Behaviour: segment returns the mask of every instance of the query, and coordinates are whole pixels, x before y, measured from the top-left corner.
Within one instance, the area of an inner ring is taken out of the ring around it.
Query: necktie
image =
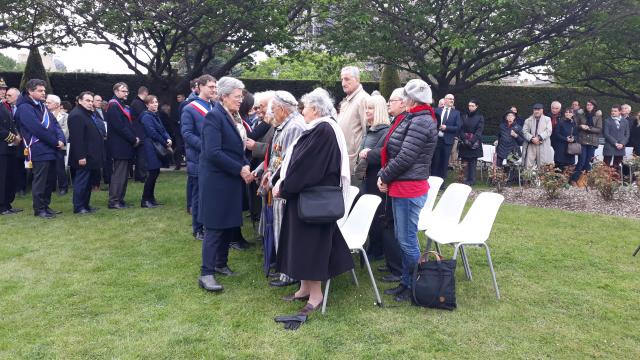
[[[442,120],[442,124],[444,124],[448,118],[449,114],[449,110],[448,106],[445,110],[444,116],[443,116]]]

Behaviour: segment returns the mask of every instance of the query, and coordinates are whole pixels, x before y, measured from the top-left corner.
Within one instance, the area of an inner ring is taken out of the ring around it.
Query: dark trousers
[[[199,190],[198,177],[193,176],[189,176],[187,184],[188,184],[187,189],[192,191],[187,198],[191,200],[187,202],[190,203],[192,219],[192,230],[194,234],[202,230],[203,230],[203,225],[198,221],[199,211]]]
[[[607,165],[611,166],[614,170],[619,171],[620,167],[621,162],[622,164],[623,156],[603,156],[604,163]]]
[[[463,158],[462,160],[466,163],[465,172],[465,184],[470,185],[474,185],[476,180],[476,176],[477,158]]]
[[[18,183],[19,169],[22,165],[19,159],[14,155],[0,155],[0,212],[5,211],[12,208],[11,203],[15,200],[15,196]]]
[[[103,183],[108,184],[110,183],[110,181],[113,169],[113,160],[111,157],[111,155],[108,147],[106,141],[104,142],[105,156],[103,161],[102,172]]]
[[[202,261],[201,274],[202,276],[213,275],[215,267],[223,267],[227,266],[229,249],[229,244],[233,236],[232,229],[213,229],[207,228],[205,234],[204,240],[202,244]]]
[[[140,146],[136,147],[135,150],[134,172],[133,176],[135,181],[145,181],[147,174],[145,156],[144,148],[141,143]],[[148,139],[144,141],[149,141]]]
[[[437,145],[435,149],[431,166],[431,175],[440,177],[446,180],[447,177],[449,160],[451,154],[452,148],[452,144],[445,144],[443,138],[438,138]]]
[[[64,160],[65,153],[64,151],[60,151],[57,157],[55,164],[56,175],[57,181],[57,190],[67,190],[69,186],[69,183],[66,171]]]
[[[192,205],[193,199],[193,192],[194,186],[198,188],[198,177],[196,176],[188,176],[187,182],[186,185],[186,198],[187,208],[192,210],[189,211],[193,212],[193,203]]]
[[[159,175],[160,171],[158,168],[153,170],[149,170],[147,176],[145,180],[142,197],[142,201],[151,201],[151,202],[155,201],[155,187],[157,179]]]
[[[97,169],[93,169],[91,170],[90,181],[92,187],[99,187],[101,182],[101,169],[99,168]]]
[[[46,161],[33,161],[33,175],[32,190],[33,208],[35,212],[42,211],[49,207],[51,200],[51,194],[55,188],[56,178],[56,160],[48,160]]]
[[[379,214],[376,215],[372,224],[369,237],[381,237],[382,246],[386,265],[392,274],[398,276],[402,275],[402,252],[399,243],[395,236],[394,222],[393,217],[393,209],[390,196],[382,195],[383,203],[378,209]]]
[[[126,193],[128,178],[127,176],[129,160],[113,160],[113,170],[109,187],[109,205],[123,204]]]
[[[73,180],[73,195],[72,200],[75,213],[83,209],[90,209],[90,204],[89,206],[91,195],[91,177],[92,169],[79,168],[75,170],[75,174]]]
[[[575,170],[571,177],[571,181],[577,181],[579,178],[582,171],[591,171],[591,160],[594,156],[596,147],[595,146],[582,144],[581,149],[582,147],[582,152],[578,157],[578,161],[575,167]]]

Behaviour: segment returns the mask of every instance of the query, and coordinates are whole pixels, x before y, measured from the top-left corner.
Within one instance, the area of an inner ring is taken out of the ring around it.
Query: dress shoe
[[[122,207],[126,209],[126,208],[130,208],[131,206],[125,202],[123,200],[120,204]]]
[[[298,315],[308,316],[308,315],[321,307],[322,303],[321,301],[320,303],[315,306],[313,304],[309,303],[306,304],[303,308],[299,310]]]
[[[384,290],[384,294],[389,295],[397,295],[404,291],[404,290],[409,288],[403,284],[399,284],[397,287]]]
[[[66,189],[60,189],[58,193],[58,194],[62,196],[67,194],[68,192],[68,190]]]
[[[395,296],[394,301],[398,302],[402,302],[411,300],[412,293],[410,288],[405,288],[404,290],[399,293]]]
[[[157,206],[161,206],[165,204],[164,203],[156,201],[157,200],[153,200],[151,201],[153,205]]]
[[[245,249],[239,242],[235,241],[231,242],[230,241],[229,247],[236,250],[245,250]]]
[[[393,274],[390,274],[383,276],[381,280],[384,282],[397,282],[401,281],[401,277]]]
[[[62,211],[56,210],[54,210],[49,207],[48,206],[45,210],[47,213],[55,215],[62,214]]]
[[[9,210],[14,213],[18,213],[23,211],[23,209],[19,208],[13,208],[9,209]]]
[[[220,268],[219,267],[215,267],[214,270],[216,273],[227,276],[234,276],[238,274],[234,272],[227,266]]]
[[[87,209],[90,213],[94,213],[98,211],[96,210],[99,210],[99,208],[89,206]]]
[[[218,283],[213,275],[208,275],[204,276],[200,276],[198,280],[199,286],[204,289],[208,291],[215,292],[221,291],[224,289],[222,285]]]
[[[154,205],[151,201],[142,201],[141,203],[141,207],[144,208],[154,208],[158,206]]]
[[[36,211],[33,215],[41,218],[48,219],[55,218],[56,216],[55,214],[47,212],[48,211],[43,210],[39,211]]]
[[[290,302],[297,301],[295,300],[302,301],[306,301],[309,299],[309,295],[304,296],[300,297],[296,297],[295,294],[295,293],[292,294],[284,296],[281,298],[283,301]]]
[[[275,287],[285,287],[300,283],[296,280],[291,280],[285,281],[278,279],[269,282],[269,285]]]
[[[8,210],[5,210],[1,212],[0,211],[0,215],[10,215],[17,214],[10,209],[6,209]]]
[[[390,272],[389,268],[385,265],[377,267],[377,270],[380,272]]]
[[[274,279],[280,279],[281,275],[281,273],[275,272],[269,274],[269,278]]]
[[[203,231],[200,231],[193,233],[194,238],[199,241],[203,241],[204,239],[204,233]]]
[[[126,207],[119,203],[115,203],[117,204],[109,204],[108,207],[110,209],[125,209]]]
[[[74,210],[74,214],[84,215],[92,213],[87,209],[83,208],[80,209],[76,210]]]

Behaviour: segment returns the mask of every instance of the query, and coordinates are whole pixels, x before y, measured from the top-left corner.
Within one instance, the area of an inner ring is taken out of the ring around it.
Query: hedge
[[[478,101],[480,110],[486,117],[485,135],[495,135],[499,123],[504,113],[513,105],[517,107],[521,116],[526,118],[531,112],[531,106],[535,103],[543,103],[547,108],[553,100],[558,100],[565,106],[569,106],[572,100],[579,100],[583,105],[589,99],[594,98],[607,115],[612,104],[621,102],[619,99],[597,96],[592,92],[576,88],[546,87],[503,86],[495,85],[479,85],[457,96],[456,103],[458,109],[466,110],[466,105],[471,98]],[[148,85],[146,77],[129,74],[64,73],[51,72],[49,76],[54,92],[64,100],[74,101],[76,95],[85,90],[89,90],[108,98],[112,93],[112,85],[117,82],[123,81],[127,83],[131,90],[130,97],[135,96],[135,90],[142,85]],[[254,92],[268,90],[286,90],[298,97],[321,85],[321,81],[304,80],[246,79],[242,79],[249,91]],[[0,72],[0,77],[3,77],[9,86],[17,86],[20,82],[22,74],[18,72]],[[339,102],[344,96],[340,82],[336,81],[334,85],[326,88]],[[369,93],[379,88],[379,84],[375,82],[367,82],[362,84]],[[630,103],[635,110],[640,108],[640,104]],[[190,90],[182,89],[185,94]]]

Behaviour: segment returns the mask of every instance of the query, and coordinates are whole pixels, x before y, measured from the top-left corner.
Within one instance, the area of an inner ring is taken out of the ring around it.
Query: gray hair
[[[286,91],[274,91],[273,103],[282,106],[287,112],[291,113],[297,111],[298,102],[292,94]]]
[[[330,116],[335,116],[335,109],[333,104],[333,100],[329,94],[325,89],[320,88],[316,88],[311,92],[302,96],[301,101],[305,107],[311,107],[315,109],[321,117]]]
[[[254,95],[254,104],[258,106],[261,102],[266,100],[267,102],[273,98],[275,94],[275,91],[271,90],[267,90],[267,91],[260,92],[256,92]]]
[[[348,72],[354,77],[357,79],[360,79],[360,71],[358,67],[354,66],[346,66],[341,69],[341,74],[344,72]]]
[[[560,106],[558,107],[562,108],[562,104],[558,101],[553,101],[551,104],[552,108],[555,105]]]
[[[390,100],[393,98],[397,98],[403,100],[401,101],[406,101],[406,97],[404,92],[404,88],[395,88],[389,97],[389,101]]]
[[[223,77],[217,82],[218,88],[218,93],[219,97],[227,96],[231,94],[235,89],[244,89],[245,87],[242,81],[232,77]]]
[[[61,104],[61,100],[59,96],[53,94],[49,94],[48,96],[47,94],[47,99],[56,104]]]

